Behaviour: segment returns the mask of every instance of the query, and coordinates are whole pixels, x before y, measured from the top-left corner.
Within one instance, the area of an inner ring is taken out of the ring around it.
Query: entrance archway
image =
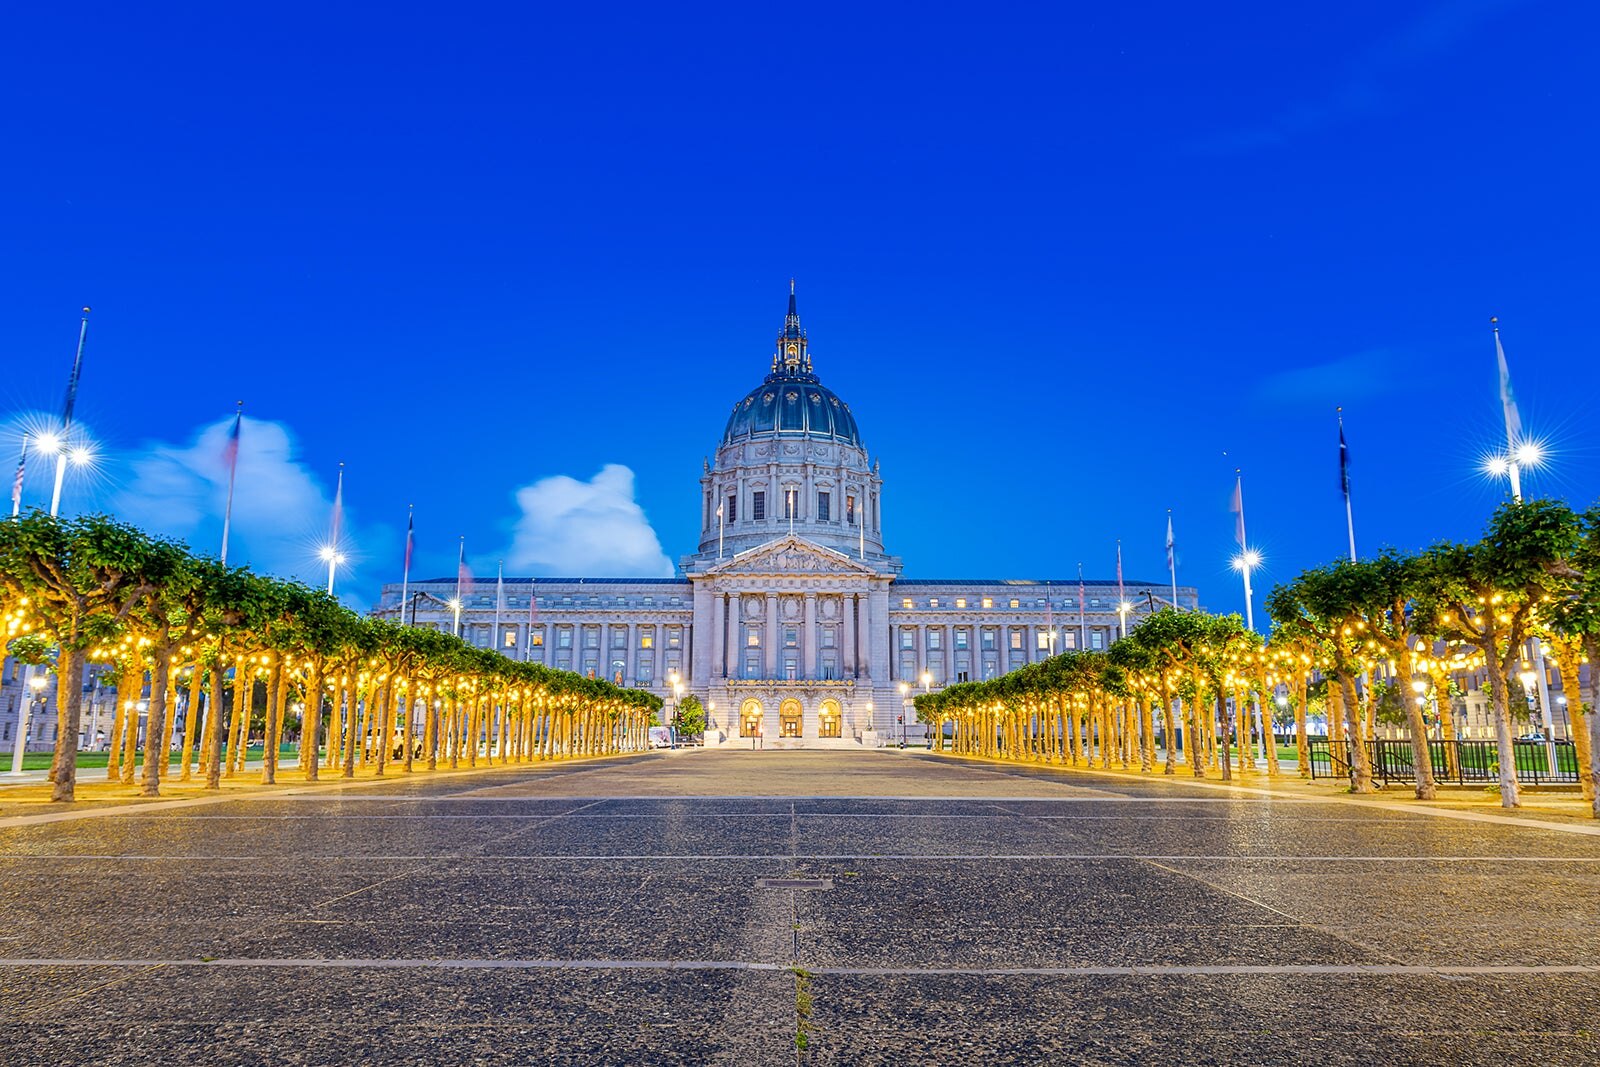
[[[783,701],[779,708],[780,724],[780,737],[789,738],[798,738],[802,736],[802,726],[803,718],[802,707],[799,701],[792,697]]]
[[[838,738],[842,736],[842,717],[839,703],[831,697],[822,701],[819,712],[819,728],[818,735],[822,738]]]
[[[760,701],[754,698],[749,698],[744,701],[741,707],[739,722],[739,737],[752,737],[760,735],[762,731],[762,721],[764,717],[764,710]]]

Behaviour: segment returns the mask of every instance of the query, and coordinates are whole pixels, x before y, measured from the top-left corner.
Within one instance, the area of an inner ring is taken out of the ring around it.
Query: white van
[[[649,747],[654,748],[673,748],[671,729],[663,726],[651,726],[648,732]]]

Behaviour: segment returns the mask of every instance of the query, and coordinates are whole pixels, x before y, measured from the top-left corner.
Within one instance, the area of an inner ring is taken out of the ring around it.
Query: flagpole
[[[1240,546],[1238,562],[1243,578],[1243,584],[1246,601],[1246,619],[1247,629],[1254,631],[1253,618],[1253,596],[1251,584],[1251,559],[1247,544],[1245,519],[1242,492],[1242,470],[1236,467],[1236,486],[1235,499],[1237,516],[1236,536]]]
[[[1507,460],[1511,491],[1514,502],[1522,503],[1519,465],[1517,458],[1521,430],[1520,418],[1511,389],[1509,370],[1499,332],[1497,317],[1491,317],[1499,374],[1500,391],[1507,442]]]
[[[408,523],[403,563],[402,594],[399,605],[400,609],[400,625],[406,625],[406,605],[409,594],[408,590],[409,572],[413,548],[414,514],[414,505],[408,505]]]
[[[1350,489],[1348,450],[1344,435],[1342,419],[1342,406],[1337,408],[1339,428],[1341,485],[1346,512],[1350,559],[1352,563],[1357,562],[1357,556],[1353,525],[1353,516]]]
[[[1171,509],[1167,509],[1168,519],[1168,527],[1166,544],[1172,595],[1172,606],[1175,611],[1180,610],[1178,600],[1175,564],[1175,544],[1173,533]]]
[[[86,339],[87,321],[90,309],[84,306],[80,326],[80,333],[64,408],[63,426],[58,449],[50,512],[52,518],[58,516],[69,449],[69,438],[72,425],[76,394],[81,374],[81,368]]]
[[[865,556],[865,531],[864,516],[858,508],[856,517],[857,519],[859,543],[859,558],[864,562]]]
[[[1126,638],[1126,618],[1128,606],[1126,602],[1123,579],[1122,556],[1120,538],[1116,540],[1117,559],[1118,603],[1119,629],[1119,639]]]
[[[454,618],[453,627],[453,633],[459,640],[461,627],[462,601],[462,577],[465,569],[464,554],[464,535],[461,535],[458,559],[458,568],[456,588],[456,594],[453,601]]]
[[[497,652],[501,643],[500,631],[503,595],[503,559],[497,562],[497,579],[494,623],[491,640]]]
[[[787,491],[787,506],[789,522],[789,534],[793,537],[794,529],[795,505],[794,496],[795,492],[792,488]]]
[[[230,438],[228,446],[229,463],[228,482],[219,560],[224,567],[226,566],[231,525],[231,514],[235,490],[237,463],[241,437],[242,419],[242,400],[237,402],[235,423],[230,432]]]
[[[328,570],[327,594],[333,595],[336,568],[339,558],[338,547],[340,532],[342,504],[342,487],[344,464],[340,462],[336,486],[336,493],[333,505],[330,542],[327,548]]]
[[[1085,609],[1085,598],[1086,592],[1084,584],[1082,562],[1078,563],[1079,591],[1078,601],[1079,613],[1079,639],[1078,646],[1081,651],[1087,648]]]
[[[1520,504],[1522,500],[1519,465],[1517,459],[1522,437],[1520,417],[1512,391],[1508,365],[1499,333],[1497,316],[1492,319],[1500,383],[1500,391],[1508,448],[1507,459],[1513,502]],[[1532,646],[1534,665],[1539,681],[1542,722],[1547,740],[1546,753],[1549,768],[1553,776],[1557,769],[1554,723],[1543,642],[1536,637],[1529,640]]]
[[[1048,654],[1052,656],[1055,654],[1055,646],[1057,635],[1053,621],[1053,598],[1051,594],[1051,581],[1047,578],[1045,582],[1046,598],[1046,626],[1048,637]]]
[[[533,629],[537,619],[537,599],[536,578],[529,577],[529,615],[527,631],[525,636],[523,662],[531,661],[531,656]]]
[[[724,505],[719,503],[716,512],[718,519],[719,526],[718,539],[718,556],[719,562],[724,556]]]
[[[27,458],[28,434],[25,430],[22,434],[20,457],[12,488],[12,503],[11,518],[16,519],[19,515],[25,476],[25,471]]]

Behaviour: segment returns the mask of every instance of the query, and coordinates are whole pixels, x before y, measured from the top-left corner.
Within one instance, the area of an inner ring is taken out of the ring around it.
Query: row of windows
[[[761,647],[765,626],[761,624],[745,625],[745,647],[757,648]],[[826,648],[837,647],[837,629],[832,626],[825,626],[820,629],[819,647]],[[783,647],[795,648],[799,646],[799,628],[790,626],[782,627],[781,640]]]
[[[1040,628],[1035,631],[1035,648],[1040,651],[1051,651],[1053,646],[1058,644],[1062,649],[1074,649],[1078,647],[1079,632],[1074,628],[1064,628],[1052,630]],[[1008,646],[1014,650],[1023,650],[1027,628],[1014,627],[1006,630]],[[970,648],[971,628],[956,627],[952,632],[955,650],[964,650]],[[936,651],[943,649],[943,630],[929,627],[925,632],[927,650]],[[916,647],[916,628],[900,627],[900,649],[913,651]],[[981,628],[979,640],[982,650],[993,650],[996,646],[998,629]],[[1088,632],[1089,647],[1095,649],[1104,648],[1105,630],[1091,628]]]
[[[1051,602],[1042,597],[1030,602],[1030,606],[1041,608],[1053,607],[1064,608],[1072,608],[1077,606],[1077,598],[1068,597]],[[958,597],[947,603],[958,610],[968,608],[968,598]],[[946,601],[935,597],[927,600],[927,608],[936,609],[946,605]],[[994,598],[984,597],[980,599],[981,608],[991,610],[994,606]],[[916,606],[913,598],[907,597],[902,600],[902,609],[913,610]],[[1009,609],[1019,609],[1024,605],[1020,598],[1011,598],[1008,605]],[[1097,608],[1102,606],[1102,600],[1098,598],[1089,598],[1085,601],[1088,607]]]
[[[766,490],[753,490],[750,495],[750,521],[761,522],[768,518]],[[832,503],[832,491],[822,490],[817,493],[815,517],[818,521],[831,521]],[[796,516],[795,510],[800,490],[790,489],[785,492],[781,518],[787,520]],[[728,494],[722,516],[727,523],[737,522],[739,513],[739,498],[737,494]],[[854,494],[845,494],[844,518],[847,524],[855,526],[857,519],[856,498]]]

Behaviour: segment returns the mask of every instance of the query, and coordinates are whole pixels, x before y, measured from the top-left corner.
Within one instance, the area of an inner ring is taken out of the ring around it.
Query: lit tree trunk
[[[52,802],[71,802],[75,797],[77,738],[81,712],[81,683],[86,655],[82,649],[64,645],[59,655],[57,681],[57,705],[63,709],[63,729],[58,727],[56,742],[56,758],[57,772],[52,791]]]
[[[185,715],[183,735],[180,746],[180,765],[179,782],[191,781],[195,743],[200,733],[205,670],[198,657],[192,665],[187,707]]]
[[[119,778],[122,750],[130,712],[135,704],[126,697],[129,671],[124,667],[120,673],[116,687],[117,697],[112,732],[108,748],[106,775],[107,781],[115,781]],[[25,745],[25,738],[18,737],[17,743]]]
[[[1499,765],[1499,780],[1502,807],[1515,808],[1520,806],[1520,799],[1509,710],[1509,688],[1506,672],[1510,667],[1494,655],[1489,657],[1488,668]],[[1511,642],[1512,654],[1515,654],[1521,642]]]
[[[1220,766],[1222,781],[1232,781],[1231,762],[1229,751],[1231,743],[1231,723],[1223,690],[1219,686],[1215,693],[1215,707],[1219,729],[1219,734],[1217,747],[1220,753]]]
[[[123,739],[124,749],[120,759],[120,777],[122,784],[131,785],[134,781],[139,733],[139,703],[143,700],[144,674],[142,663],[131,671],[131,690],[133,694],[129,711],[129,716]]]
[[[231,778],[244,763],[243,754],[248,738],[248,724],[252,716],[254,679],[252,675],[247,678],[244,657],[236,657],[233,690],[233,726],[230,743],[227,747],[225,776]]]
[[[211,670],[208,702],[209,706],[208,729],[203,761],[206,780],[205,788],[209,790],[220,789],[225,728],[224,685],[222,666],[224,659],[220,647]]]
[[[322,661],[318,658],[313,658],[307,673],[304,694],[304,705],[299,752],[300,767],[307,782],[319,781],[320,767],[319,752],[320,748],[321,716],[324,693],[324,674]]]
[[[1352,680],[1338,686],[1343,701],[1346,730],[1349,741],[1347,748],[1353,793],[1366,794],[1372,792],[1371,772],[1364,740],[1361,733],[1359,719],[1361,712],[1357,702],[1355,686]]]
[[[1293,676],[1294,684],[1290,699],[1294,702],[1294,709],[1296,732],[1296,751],[1299,776],[1303,779],[1310,779],[1311,775],[1308,730],[1308,705],[1309,695],[1306,673],[1297,671]]]
[[[277,768],[277,750],[274,744],[278,717],[280,713],[279,694],[284,685],[283,656],[275,656],[266,680],[266,698],[263,737],[262,784],[275,784]]]
[[[353,779],[355,772],[357,748],[363,743],[361,720],[361,689],[357,680],[353,680],[344,687],[345,691],[346,712],[343,738],[344,742],[341,777],[345,779]]]
[[[1589,634],[1584,637],[1585,654],[1590,666],[1590,687],[1591,693],[1587,711],[1583,717],[1588,731],[1591,753],[1600,754],[1600,676],[1596,676],[1600,668],[1600,636]],[[1591,808],[1594,818],[1600,818],[1600,759],[1592,759],[1589,780],[1590,787],[1594,797]]]
[[[404,679],[403,686],[403,706],[401,728],[403,750],[403,772],[409,774],[414,772],[414,712],[417,689],[415,677]]]
[[[1402,653],[1395,659],[1395,679],[1407,711],[1407,718],[1410,735],[1415,779],[1415,795],[1418,799],[1431,800],[1437,797],[1437,789],[1432,765],[1431,752],[1421,700],[1414,693],[1412,687],[1413,674],[1408,657]]]
[[[1435,702],[1438,708],[1446,765],[1446,774],[1453,780],[1460,780],[1459,749],[1455,725],[1454,705],[1449,691],[1453,676],[1447,666],[1440,665],[1429,673],[1435,690]]]
[[[158,646],[154,655],[154,668],[151,679],[151,691],[147,719],[144,768],[141,795],[148,797],[158,797],[162,771],[167,759],[160,725],[166,720],[169,703],[168,683],[172,659],[167,648]]]
[[[1569,729],[1573,742],[1580,786],[1584,800],[1595,800],[1595,788],[1593,777],[1592,749],[1588,727],[1589,710],[1584,701],[1580,679],[1582,652],[1576,641],[1559,639],[1552,645],[1561,679],[1561,688],[1566,701]]]

